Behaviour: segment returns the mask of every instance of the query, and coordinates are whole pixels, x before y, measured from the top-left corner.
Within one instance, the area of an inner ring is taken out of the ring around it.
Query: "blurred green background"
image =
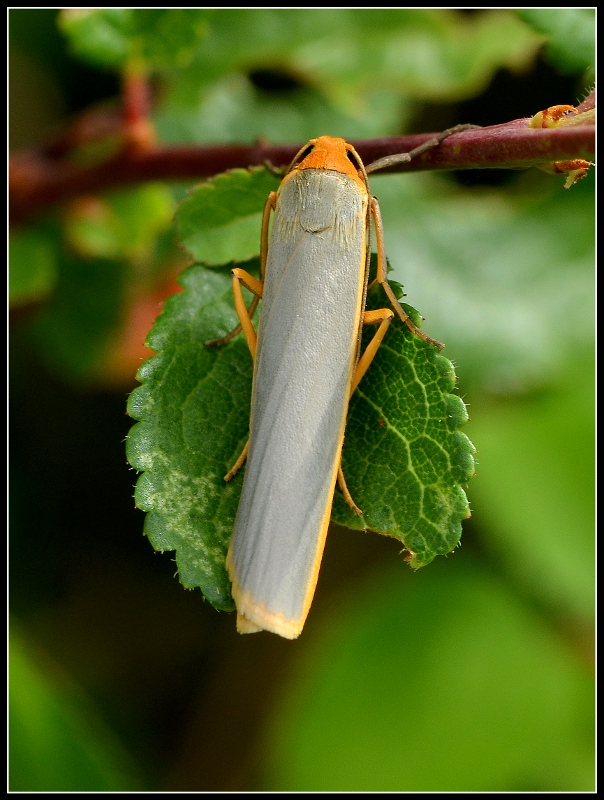
[[[234,616],[218,612],[176,581],[172,554],[155,554],[142,534],[143,514],[132,507],[136,475],[126,464],[123,441],[132,422],[124,415],[147,329],[186,261],[174,242],[171,217],[187,186],[148,185],[73,200],[11,232],[11,341],[10,534],[11,647],[10,788],[16,791],[166,790],[171,791],[588,791],[593,790],[594,175],[565,192],[561,176],[499,170],[375,177],[371,187],[381,203],[389,258],[410,302],[426,316],[425,330],[447,344],[472,421],[464,429],[478,449],[477,475],[467,488],[473,510],[458,551],[413,574],[394,540],[337,528],[330,532],[314,605],[302,637],[293,643],[265,633],[243,637],[236,634]],[[160,142],[297,142],[326,133],[351,139],[435,130],[460,122],[489,125],[531,115],[550,105],[581,102],[593,80],[594,16],[591,10],[178,10],[67,12],[57,25],[57,10],[10,10],[10,147],[34,146],[57,134],[70,116],[92,106],[110,111],[117,105],[120,66],[135,56],[150,65]],[[99,147],[73,154],[98,159]]]

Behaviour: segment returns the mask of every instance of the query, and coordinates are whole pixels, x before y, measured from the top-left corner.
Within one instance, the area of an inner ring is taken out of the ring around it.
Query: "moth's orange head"
[[[352,147],[342,138],[327,136],[321,136],[309,141],[305,150],[310,150],[296,167],[297,170],[310,169],[332,170],[349,175],[359,180],[359,171],[360,159]]]

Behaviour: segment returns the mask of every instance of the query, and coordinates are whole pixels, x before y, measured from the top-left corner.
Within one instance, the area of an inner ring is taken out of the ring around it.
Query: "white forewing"
[[[253,384],[249,455],[228,559],[238,610],[253,623],[266,628],[266,619],[275,616],[303,624],[324,543],[324,522],[329,516],[340,455],[351,381],[355,365],[364,286],[366,198],[353,178],[334,171],[305,168],[283,182],[276,205],[267,260]]]

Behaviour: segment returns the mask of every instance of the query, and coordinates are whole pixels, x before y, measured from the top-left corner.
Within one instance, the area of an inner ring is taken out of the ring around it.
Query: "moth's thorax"
[[[346,249],[352,246],[362,247],[359,235],[364,239],[367,220],[368,196],[356,182],[353,177],[333,170],[308,169],[290,173],[289,180],[281,184],[276,204],[271,245],[275,242],[285,242],[297,237],[298,233],[304,231],[315,234],[332,229],[342,247]]]

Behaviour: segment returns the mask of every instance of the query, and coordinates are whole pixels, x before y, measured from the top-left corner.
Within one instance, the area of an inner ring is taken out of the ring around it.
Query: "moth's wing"
[[[345,426],[351,380],[355,364],[364,288],[366,199],[351,179],[336,172],[305,170],[285,184],[277,202],[267,263],[253,386],[249,449],[241,498],[227,561],[240,620],[239,630],[267,629],[291,639],[300,634],[314,593],[327,530]]]

